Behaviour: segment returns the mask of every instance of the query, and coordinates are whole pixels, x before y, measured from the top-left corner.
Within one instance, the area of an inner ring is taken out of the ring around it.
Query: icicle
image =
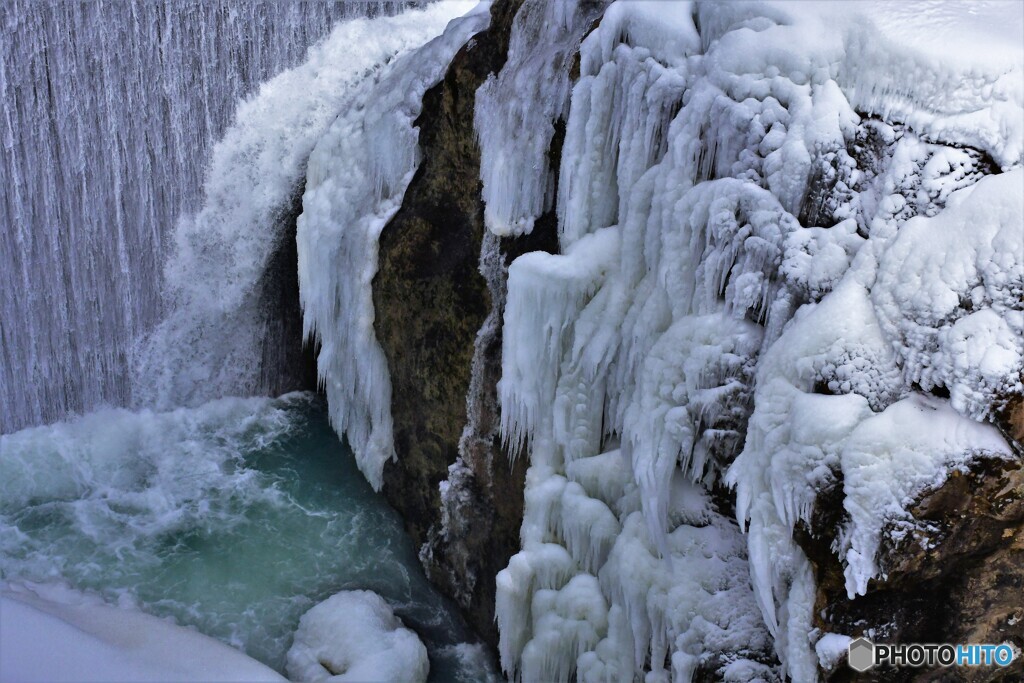
[[[526,0],[514,18],[507,62],[499,74],[491,77],[480,87],[476,95],[475,127],[480,141],[485,222],[489,230],[499,235],[531,233],[534,220],[551,207],[554,183],[547,155],[555,130],[554,123],[567,114],[570,88],[568,72],[571,59],[583,35],[600,11],[601,3],[579,3],[575,0],[552,2],[545,0]]]
[[[565,549],[549,570],[597,577],[607,609],[607,632],[574,660],[579,680],[685,680],[715,663],[713,652],[751,652],[715,673],[743,679],[817,678],[817,660],[810,640],[815,590],[812,568],[793,538],[795,525],[810,518],[819,493],[835,486],[844,469],[868,459],[870,426],[891,411],[900,415],[910,381],[950,386],[955,408],[972,414],[999,392],[1018,392],[1019,362],[1008,341],[1021,333],[1020,260],[997,252],[1020,253],[1021,244],[1002,231],[1021,215],[1019,174],[1006,174],[1017,189],[976,186],[977,205],[965,210],[980,174],[976,157],[936,146],[882,122],[862,122],[851,105],[876,96],[850,93],[848,53],[867,55],[858,6],[845,7],[836,20],[771,4],[614,2],[580,46],[579,79],[570,94],[537,91],[535,69],[516,41],[500,78],[485,85],[477,119],[486,163],[482,173],[489,229],[503,235],[526,231],[550,203],[546,151],[555,109],[568,105],[556,203],[561,255],[529,254],[512,264],[503,332],[502,435],[517,451],[530,447],[522,551],[534,573],[544,564],[539,544]],[[554,594],[519,581],[513,607],[507,591],[496,607],[516,632],[502,642],[506,672],[564,677],[580,639],[553,639],[543,619],[560,619]],[[851,590],[864,589],[878,520],[866,512],[911,493],[876,481],[897,469],[888,454],[863,471],[871,481],[845,496],[858,521],[842,533]],[[1016,159],[1019,125],[1002,117],[1021,110],[1021,97],[991,72],[985,85],[1006,98],[998,103],[975,89],[964,96],[1006,126],[997,134],[989,124],[977,139]],[[738,528],[714,511],[704,489],[723,479],[736,488]],[[965,120],[931,108],[917,121],[962,142]],[[914,486],[966,455],[937,448],[944,466],[923,458],[915,446]],[[918,89],[903,83],[881,99],[895,105],[934,97],[932,82]],[[522,150],[511,150],[513,125],[495,125],[502,114],[530,128]],[[969,216],[983,224],[975,239],[960,239]],[[934,231],[944,248],[929,249],[917,235]],[[959,317],[947,315],[966,299],[979,311]],[[709,614],[725,609],[733,620],[722,630]],[[539,17],[534,7],[516,19],[521,30]],[[493,106],[500,95],[515,103],[504,110]],[[923,300],[937,294],[945,303],[935,306]],[[884,40],[882,54],[900,51]],[[766,653],[774,646],[782,669]],[[946,82],[935,93],[957,90]]]

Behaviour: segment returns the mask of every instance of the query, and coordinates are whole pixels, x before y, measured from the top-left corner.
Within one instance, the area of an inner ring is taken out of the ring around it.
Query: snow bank
[[[394,41],[400,56],[377,62],[357,87],[351,90],[340,115],[317,143],[309,159],[302,213],[298,220],[298,270],[305,335],[319,340],[318,373],[329,400],[331,420],[337,431],[347,436],[363,475],[379,490],[385,462],[395,456],[392,434],[390,384],[386,360],[374,334],[371,284],[377,268],[377,238],[397,209],[419,163],[418,132],[412,125],[421,110],[423,93],[440,80],[457,50],[490,21],[486,2],[461,19],[455,19],[474,7],[473,2],[443,2],[395,18],[387,31],[380,31],[381,40]]]
[[[211,638],[161,619],[130,609],[120,609],[105,603],[99,598],[75,591],[64,585],[27,583],[23,584],[0,583],[0,679],[20,682],[95,681],[99,683],[154,681],[285,681],[276,672],[236,650]]]
[[[835,648],[813,649],[814,573],[792,534],[796,525],[809,520],[819,494],[839,486],[849,515],[836,546],[853,596],[878,574],[874,558],[881,532],[906,518],[909,502],[975,457],[1005,456],[1007,445],[993,428],[982,424],[1007,396],[1021,393],[1023,177],[1020,173],[1022,124],[1020,10],[992,2],[971,10],[916,3],[912,11],[869,3],[616,3],[581,40],[578,15],[568,12],[543,32],[530,2],[515,18],[508,63],[479,93],[477,113],[487,225],[494,234],[526,233],[542,212],[557,209],[560,254],[525,254],[510,265],[500,392],[502,437],[529,456],[521,550],[497,577],[501,664],[510,677],[551,680],[688,679],[702,666],[729,680],[814,679]],[[566,126],[556,198],[545,158],[552,128],[560,118]],[[706,492],[722,481],[736,488],[739,529],[721,515]],[[538,71],[564,65],[579,44],[579,80],[537,79]],[[933,36],[949,35],[961,20],[967,29],[950,42],[964,50],[948,51]],[[1017,31],[986,32],[993,22],[1010,22]],[[1009,172],[992,178],[989,156]],[[948,388],[950,401],[921,394]],[[984,60],[966,50],[984,44]]]
[[[305,683],[318,681],[374,683],[423,683],[427,679],[429,664],[426,648],[415,633],[404,627],[388,605],[378,594],[368,591],[344,591],[315,606],[302,616],[291,648],[288,653],[287,670],[293,680]]]

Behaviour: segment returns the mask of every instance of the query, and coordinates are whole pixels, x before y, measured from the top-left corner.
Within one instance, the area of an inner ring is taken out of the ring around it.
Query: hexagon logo
[[[866,671],[874,666],[874,646],[873,642],[863,637],[860,637],[850,642],[848,648],[848,662],[850,667],[856,671],[861,672]]]

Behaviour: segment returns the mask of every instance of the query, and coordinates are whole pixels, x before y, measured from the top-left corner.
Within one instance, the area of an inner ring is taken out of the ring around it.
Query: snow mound
[[[53,683],[64,681],[108,683],[154,681],[285,681],[276,672],[227,645],[194,631],[134,610],[116,608],[97,597],[79,592],[60,584],[0,583],[0,679],[7,681]]]
[[[370,591],[343,591],[310,609],[301,619],[287,661],[287,673],[294,680],[308,683],[317,681],[375,683],[421,683],[427,679],[429,664],[426,648],[414,632],[404,627],[383,598]]]
[[[852,640],[849,636],[832,633],[828,633],[821,637],[817,642],[815,646],[815,651],[818,657],[818,661],[822,668],[828,671],[835,669],[842,659],[847,656],[849,645]]]

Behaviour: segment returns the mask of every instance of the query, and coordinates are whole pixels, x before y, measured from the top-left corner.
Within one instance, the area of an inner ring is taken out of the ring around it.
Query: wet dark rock
[[[831,549],[839,523],[835,510],[841,507],[841,495],[834,490],[820,495],[811,528],[802,528],[795,536],[815,568],[817,584],[816,626],[823,631],[855,636],[871,634],[876,642],[923,643],[1010,643],[1024,648],[1024,532],[1024,464],[1018,459],[985,458],[974,461],[965,471],[954,471],[943,485],[924,494],[909,508],[915,521],[909,534],[893,534],[894,525],[884,529],[878,559],[882,578],[870,582],[868,593],[850,600],[846,596],[842,566]],[[1017,660],[1009,668],[885,669],[858,675],[841,664],[827,679],[831,681],[1017,681],[1024,675],[1024,661]]]
[[[279,230],[275,231],[278,240],[258,285],[260,291],[259,300],[262,304],[261,321],[264,327],[261,343],[261,363],[260,392],[266,395],[277,396],[290,391],[301,390],[315,391],[317,387],[316,356],[316,345],[303,339],[303,328],[297,268],[296,220],[301,211],[301,200],[304,189],[304,183],[294,194],[289,208],[281,213]]]
[[[522,0],[512,0],[493,4],[491,27],[470,40],[453,59],[442,82],[427,92],[417,124],[423,160],[403,199],[402,207],[383,230],[379,244],[379,269],[373,283],[376,334],[387,358],[392,385],[392,406],[397,462],[389,462],[384,471],[384,495],[403,517],[416,544],[423,545],[440,531],[442,508],[439,484],[448,479],[467,420],[467,400],[476,337],[493,304],[487,285],[479,270],[484,223],[480,181],[480,153],[473,126],[476,90],[506,59],[512,20]],[[511,465],[499,442],[476,439],[469,450],[479,452],[460,480],[461,505],[453,518],[450,544],[431,543],[421,554],[429,577],[462,607],[469,621],[492,646],[497,643],[494,608],[495,575],[518,549],[523,500],[524,460]],[[469,406],[485,430],[497,424],[496,382],[500,376],[500,334],[487,344],[482,397]]]

